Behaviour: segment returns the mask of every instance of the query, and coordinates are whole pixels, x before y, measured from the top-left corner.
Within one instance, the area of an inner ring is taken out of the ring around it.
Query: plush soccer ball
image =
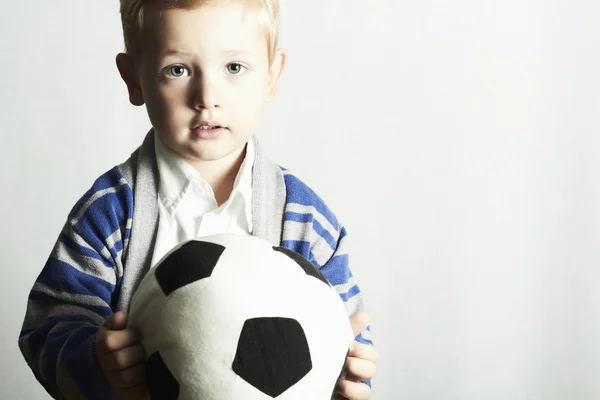
[[[140,328],[148,360],[147,375],[152,399],[169,400],[329,400],[345,363],[349,342],[354,340],[346,309],[340,297],[316,268],[305,258],[287,249],[273,246],[265,240],[243,235],[216,235],[186,242],[173,249],[146,275],[132,301],[128,325]]]

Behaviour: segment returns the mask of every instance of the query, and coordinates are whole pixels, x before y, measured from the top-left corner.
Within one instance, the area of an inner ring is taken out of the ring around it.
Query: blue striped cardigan
[[[72,209],[49,258],[30,292],[27,309],[19,339],[19,347],[36,378],[53,397],[59,399],[114,399],[95,355],[95,335],[105,318],[120,310],[127,310],[132,297],[141,280],[149,269],[158,221],[158,173],[154,152],[154,136],[151,130],[142,144],[127,161],[102,175]],[[362,297],[349,269],[345,230],[320,198],[293,174],[266,160],[256,142],[256,157],[253,169],[252,202],[253,234],[302,254],[316,266],[336,289],[346,305],[349,315],[362,309]],[[368,328],[356,339],[363,343],[371,343]]]

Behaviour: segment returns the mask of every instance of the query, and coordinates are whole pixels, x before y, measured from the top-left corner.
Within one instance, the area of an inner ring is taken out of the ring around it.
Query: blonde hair
[[[137,37],[144,27],[144,8],[149,5],[157,7],[161,9],[183,9],[206,5],[210,5],[235,1],[246,3],[253,3],[259,6],[259,19],[265,26],[267,34],[267,41],[269,61],[273,61],[277,49],[279,34],[279,0],[120,0],[120,9],[125,45],[125,51],[129,54],[136,55],[139,45]]]

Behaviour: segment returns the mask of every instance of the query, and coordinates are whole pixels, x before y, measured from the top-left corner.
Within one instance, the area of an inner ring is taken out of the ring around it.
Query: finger
[[[375,376],[376,372],[376,364],[370,361],[352,357],[348,357],[346,361],[346,365],[345,372],[346,379],[357,380],[367,380],[371,379]]]
[[[117,394],[120,400],[150,400],[150,395],[149,390],[146,383],[143,383],[132,387],[126,388],[122,388],[117,390]]]
[[[108,376],[112,387],[119,388],[119,389],[126,388],[131,388],[139,385],[144,383],[146,379],[146,364],[138,364],[132,367],[122,370],[109,372]]]
[[[141,345],[132,345],[110,353],[107,356],[106,366],[107,370],[123,370],[128,368],[145,362],[145,351]]]
[[[109,317],[104,321],[103,327],[104,327],[110,330],[120,330],[126,328],[128,316],[127,312],[123,311],[115,313]]]
[[[339,380],[337,386],[337,393],[347,399],[352,400],[369,400],[371,392],[371,388],[367,385],[361,382],[353,382],[346,380]]]
[[[374,346],[356,342],[351,345],[349,356],[366,360],[370,361],[374,363],[378,361],[378,352]]]
[[[97,348],[102,352],[107,353],[119,350],[139,343],[140,339],[140,335],[138,331],[134,329],[127,329],[115,331],[103,329],[99,333],[97,340]]]
[[[365,330],[369,326],[370,319],[369,315],[365,312],[358,312],[350,316],[350,323],[355,337]]]

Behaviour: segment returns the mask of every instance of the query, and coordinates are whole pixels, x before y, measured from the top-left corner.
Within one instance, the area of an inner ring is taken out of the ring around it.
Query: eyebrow
[[[222,52],[229,55],[257,55],[253,52],[240,50],[229,50],[227,51]]]
[[[178,56],[188,56],[192,55],[188,52],[182,50],[172,49],[168,49],[162,52],[163,57],[164,56],[168,56],[173,55]]]
[[[173,49],[166,49],[161,53],[162,57],[173,56],[184,56],[189,57],[193,55],[192,53],[183,50]],[[245,55],[256,56],[257,54],[253,52],[249,51],[241,50],[226,50],[221,53],[230,56],[240,56]]]

